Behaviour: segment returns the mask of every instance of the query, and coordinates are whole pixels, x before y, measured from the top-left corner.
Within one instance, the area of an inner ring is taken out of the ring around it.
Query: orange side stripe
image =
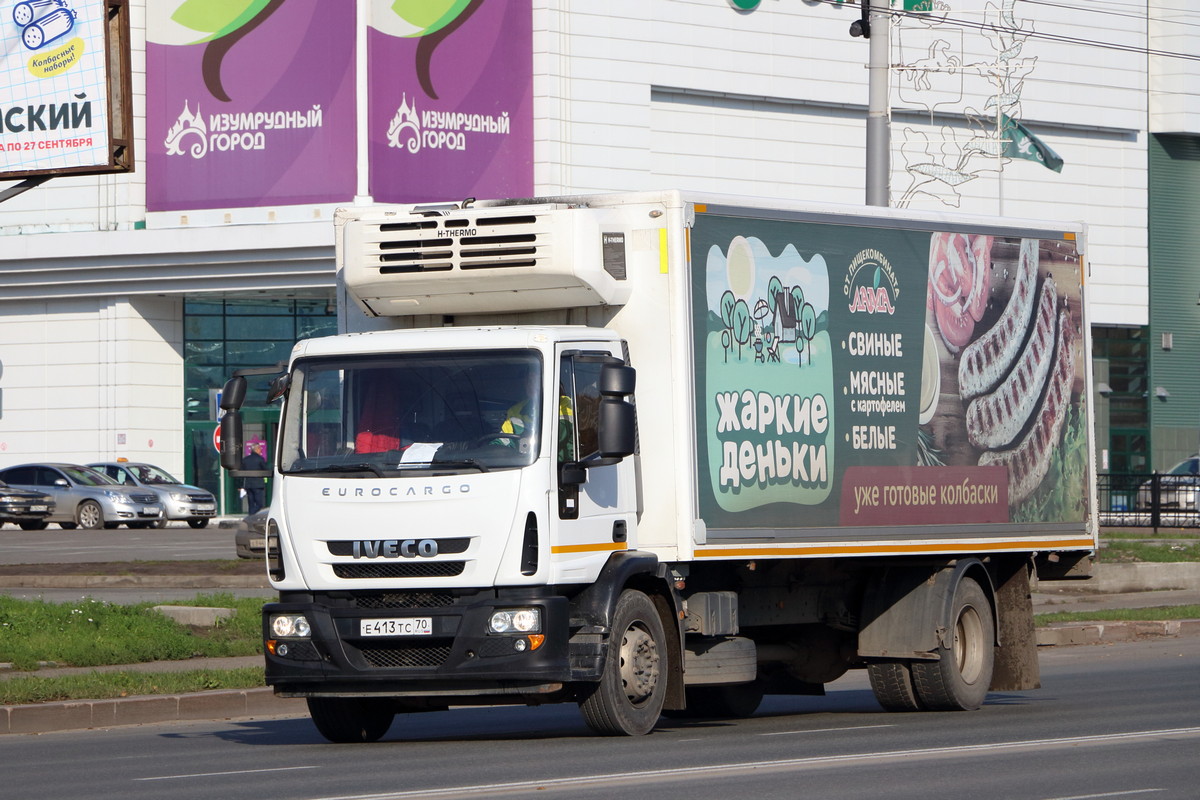
[[[1014,540],[995,542],[956,542],[913,544],[872,545],[845,545],[781,546],[777,547],[758,545],[751,547],[734,546],[718,548],[714,547],[702,547],[695,550],[696,558],[748,557],[894,553],[936,553],[1015,550],[1080,549],[1096,547],[1092,539]]]
[[[598,552],[624,550],[628,547],[627,542],[603,542],[599,543],[572,545],[566,545],[554,546],[550,549],[552,554],[567,553]]]

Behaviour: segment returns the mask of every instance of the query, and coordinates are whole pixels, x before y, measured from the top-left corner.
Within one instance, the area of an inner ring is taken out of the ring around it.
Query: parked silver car
[[[58,463],[42,463],[16,466],[0,470],[0,479],[9,485],[42,491],[54,498],[55,508],[52,514],[37,524],[37,529],[44,528],[47,522],[55,522],[65,529],[82,528],[86,529],[115,528],[122,524],[132,527],[148,527],[164,517],[164,508],[157,495],[142,489],[120,485],[100,472],[81,465]]]
[[[1161,510],[1195,511],[1200,510],[1200,455],[1193,455],[1177,464],[1157,478],[1159,482],[1159,506]],[[1138,508],[1144,510],[1151,509],[1153,500],[1153,481],[1145,481],[1139,488],[1137,498]]]
[[[191,528],[203,528],[216,513],[216,500],[213,494],[204,489],[195,486],[184,484],[159,467],[145,463],[117,461],[87,464],[91,468],[101,472],[122,485],[137,487],[157,494],[165,508],[165,516],[153,527],[165,527],[168,520],[186,520]]]

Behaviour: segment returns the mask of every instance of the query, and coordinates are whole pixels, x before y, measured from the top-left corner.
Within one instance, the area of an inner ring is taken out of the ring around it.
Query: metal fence
[[[1172,528],[1200,527],[1200,477],[1191,475],[1179,476],[1156,473],[1118,474],[1100,473],[1097,478],[1100,525],[1105,526]]]

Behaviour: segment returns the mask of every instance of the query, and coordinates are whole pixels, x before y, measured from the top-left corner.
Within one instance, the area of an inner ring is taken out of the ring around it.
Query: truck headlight
[[[529,608],[509,609],[493,611],[489,623],[489,628],[492,633],[500,634],[521,633],[539,633],[541,629],[541,608]]]
[[[270,620],[270,627],[274,635],[279,638],[308,638],[311,634],[311,626],[304,615],[294,614],[282,614],[272,616]]]

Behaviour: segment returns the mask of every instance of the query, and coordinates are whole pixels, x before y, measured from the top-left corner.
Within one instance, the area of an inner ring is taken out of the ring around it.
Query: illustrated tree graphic
[[[799,330],[797,340],[797,350],[801,354],[799,362],[803,363],[802,355],[804,348],[803,342],[809,342],[809,363],[812,364],[812,352],[811,343],[816,333],[816,314],[814,306],[809,303],[804,303],[799,318]]]
[[[735,304],[733,309],[731,330],[734,338],[739,343],[738,359],[742,358],[742,347],[749,343],[753,329],[753,323],[749,306],[745,300],[738,299]]]
[[[732,331],[734,324],[734,310],[736,303],[736,299],[732,291],[726,290],[723,294],[720,301],[720,306],[721,318],[725,328],[722,332],[721,340],[725,353],[725,361],[728,362],[728,353],[732,345],[733,336]]]

